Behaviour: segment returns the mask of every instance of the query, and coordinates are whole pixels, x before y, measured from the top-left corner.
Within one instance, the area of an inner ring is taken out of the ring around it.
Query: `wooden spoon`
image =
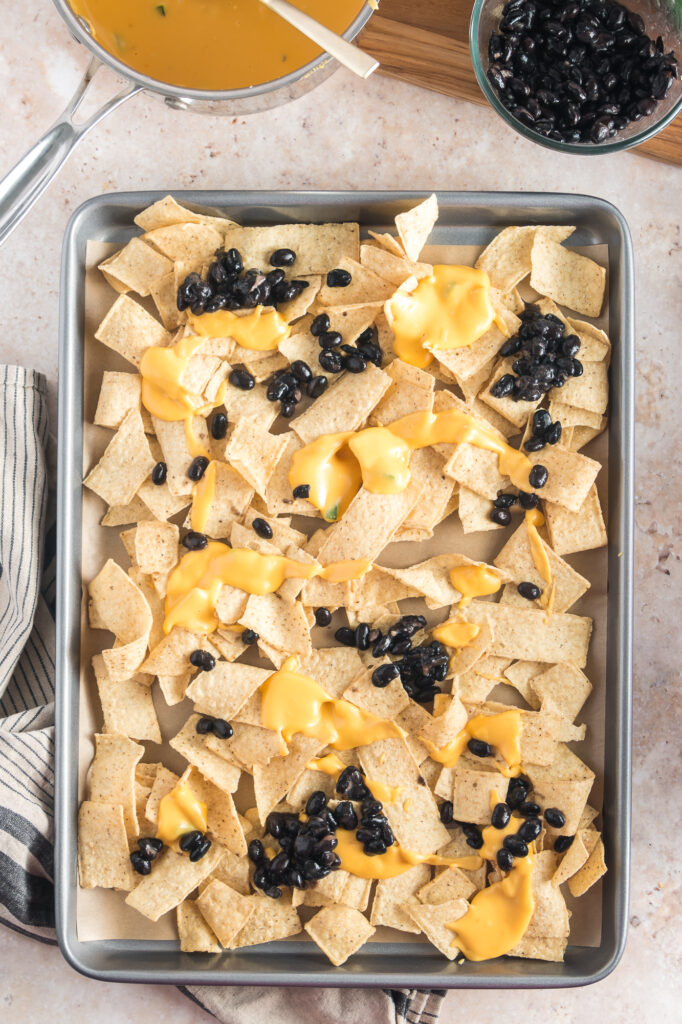
[[[345,67],[363,79],[367,78],[379,67],[379,62],[307,14],[301,11],[285,0],[258,0],[263,4],[325,50]]]

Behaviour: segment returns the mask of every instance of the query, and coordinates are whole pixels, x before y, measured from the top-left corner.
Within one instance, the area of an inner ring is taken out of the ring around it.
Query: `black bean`
[[[474,738],[473,738],[468,741],[467,746],[471,753],[478,757],[491,757],[493,752],[491,745],[484,741]]]
[[[379,658],[386,654],[390,650],[393,639],[389,634],[385,636],[380,636],[372,647],[372,654],[375,658]]]
[[[214,656],[209,652],[201,649],[197,649],[190,654],[189,660],[192,665],[205,671],[212,671],[215,667],[216,662]]]
[[[397,677],[399,673],[398,668],[392,663],[388,663],[379,666],[373,670],[371,678],[372,684],[378,688],[383,688],[389,685],[391,681]]]
[[[255,643],[260,639],[260,635],[252,629],[244,629],[241,634],[241,641],[245,646],[249,646]]]
[[[342,341],[342,335],[337,331],[327,331],[318,336],[318,343],[322,349],[328,350],[329,349],[333,349],[340,345]]]
[[[234,732],[232,725],[222,718],[215,718],[213,724],[213,732],[216,737],[222,739],[228,739],[232,737]]]
[[[351,647],[355,647],[356,639],[355,631],[349,627],[341,627],[334,632],[335,639],[345,646]]]
[[[293,265],[296,259],[296,255],[293,250],[286,248],[281,248],[272,253],[269,260],[270,265],[274,267],[289,267]]]
[[[528,853],[528,845],[523,839],[515,835],[509,835],[504,837],[503,844],[504,848],[508,850],[515,857],[525,857]]]
[[[149,858],[145,857],[141,851],[135,850],[130,855],[130,860],[135,872],[141,875],[149,875],[151,871],[151,863]]]
[[[507,872],[512,869],[514,862],[514,855],[504,847],[497,851],[496,860],[498,865],[501,870]]]
[[[553,445],[557,444],[561,438],[562,432],[562,426],[560,421],[555,421],[547,431],[545,437],[548,444]]]
[[[179,843],[180,849],[184,851],[190,850],[198,846],[203,841],[203,833],[198,830],[193,830],[181,836]]]
[[[496,508],[501,509],[507,509],[515,505],[518,499],[516,495],[509,493],[500,493],[493,503]]]
[[[305,808],[306,814],[311,815],[319,815],[322,810],[327,806],[327,798],[325,794],[322,790],[317,790],[310,795],[306,803]]]
[[[151,478],[153,484],[159,486],[164,484],[167,478],[167,464],[160,460],[154,467],[152,471]]]
[[[548,471],[546,467],[540,464],[534,465],[529,474],[529,482],[532,488],[540,489],[545,486],[548,478]]]
[[[519,494],[519,503],[524,510],[530,510],[537,507],[539,503],[539,499],[537,495],[530,493],[521,491]]]
[[[343,357],[343,366],[348,372],[356,374],[363,373],[367,367],[367,361],[360,352],[353,353],[347,354]]]
[[[361,623],[356,627],[355,634],[355,645],[359,651],[364,651],[368,650],[370,645],[369,638],[370,626],[366,623]]]
[[[291,365],[291,371],[299,382],[303,383],[307,383],[312,380],[313,375],[309,365],[304,360],[295,360]]]
[[[504,374],[499,379],[491,388],[490,392],[493,397],[502,398],[510,394],[513,389],[514,383],[514,377],[510,374]]]
[[[464,825],[463,829],[467,845],[474,849],[480,849],[484,843],[483,837],[479,828],[474,825]]]
[[[194,458],[187,471],[187,475],[190,480],[197,482],[202,478],[209,464],[209,460],[204,456],[198,456]]]
[[[340,373],[343,369],[343,356],[336,350],[322,350],[318,357],[318,362],[323,369],[329,373]]]
[[[208,543],[208,539],[205,534],[194,531],[190,531],[182,538],[182,545],[191,551],[195,551],[205,549]]]
[[[306,392],[309,397],[313,399],[318,398],[326,389],[329,383],[325,375],[319,375],[312,378],[308,383],[306,388]]]
[[[523,446],[525,450],[532,453],[540,450],[545,447],[546,443],[544,437],[532,436],[525,441]]]
[[[286,395],[289,389],[288,383],[281,377],[280,378],[270,381],[266,390],[266,396],[267,400],[272,402],[279,401]]]
[[[544,435],[551,424],[551,418],[549,412],[545,409],[537,409],[533,415],[533,434],[541,437]]]
[[[316,624],[321,627],[326,627],[330,625],[332,617],[331,612],[326,608],[320,608],[316,609],[314,615]]]
[[[213,732],[213,719],[207,716],[200,717],[196,724],[196,732],[201,735],[207,734]]]
[[[138,847],[142,856],[149,861],[153,861],[158,855],[163,847],[163,841],[155,837],[142,837],[138,839]]]
[[[554,850],[558,853],[564,853],[569,849],[573,842],[575,836],[567,836],[563,835],[556,838],[554,845]]]
[[[518,812],[524,817],[537,817],[540,813],[540,808],[538,804],[532,801],[525,800],[519,804],[517,808]]]
[[[213,417],[211,423],[211,435],[216,440],[220,440],[224,439],[227,433],[228,425],[228,418],[226,414],[222,412],[216,412]]]
[[[390,649],[391,653],[398,655],[407,654],[412,648],[412,640],[408,637],[398,636],[393,638],[392,637]]]
[[[510,781],[506,797],[506,801],[512,809],[517,809],[526,800],[530,787],[526,781],[520,778],[515,778]]]
[[[558,809],[553,807],[544,809],[544,818],[551,827],[556,828],[563,828],[566,820],[564,814]]]
[[[346,269],[337,268],[328,272],[326,276],[326,283],[328,287],[336,288],[339,287],[347,287],[352,282],[352,275]]]
[[[522,839],[527,842],[531,842],[539,836],[542,829],[542,824],[538,818],[528,818],[519,828],[516,834]]]
[[[308,499],[310,492],[310,485],[306,484],[302,484],[293,488],[292,494],[295,499]]]
[[[491,824],[497,829],[502,829],[506,827],[511,817],[511,811],[508,804],[504,802],[501,802],[496,804],[491,813]]]
[[[313,320],[310,327],[310,332],[314,337],[318,337],[329,330],[330,324],[330,319],[329,315],[325,313],[320,313]]]
[[[202,859],[208,852],[212,844],[210,839],[204,838],[202,842],[190,850],[189,859],[192,862],[196,862]]]
[[[441,822],[445,825],[450,825],[453,821],[453,805],[452,801],[446,800],[440,805],[439,811]]]
[[[262,842],[256,838],[250,841],[248,848],[248,857],[256,866],[260,865],[265,859],[265,851]]]
[[[334,811],[334,815],[338,823],[339,827],[345,830],[352,830],[356,828],[358,823],[356,812],[351,802],[347,800],[339,802]]]
[[[540,597],[542,592],[538,586],[529,581],[523,581],[517,585],[518,594],[525,598],[532,601],[536,600]]]
[[[251,525],[256,534],[263,539],[270,540],[273,536],[273,530],[269,523],[264,519],[260,517],[253,518],[253,520]]]
[[[495,523],[501,526],[508,526],[511,522],[512,517],[508,508],[498,508],[494,507],[490,513],[490,519]]]
[[[231,371],[229,375],[229,380],[232,385],[244,391],[252,390],[255,385],[255,379],[246,369],[238,368]]]

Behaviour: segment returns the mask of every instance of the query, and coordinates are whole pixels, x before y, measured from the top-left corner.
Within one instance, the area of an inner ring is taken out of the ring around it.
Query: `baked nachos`
[[[87,584],[89,623],[104,647],[91,661],[103,715],[79,820],[79,884],[120,890],[129,906],[152,921],[174,912],[182,951],[216,953],[306,933],[335,966],[343,964],[382,926],[425,937],[447,960],[483,960],[505,955],[561,962],[571,931],[566,895],[582,896],[606,871],[597,809],[588,803],[595,775],[570,746],[586,736],[577,720],[593,686],[585,674],[593,622],[573,609],[591,585],[565,557],[605,546],[607,539],[596,481],[602,465],[581,450],[606,427],[610,342],[592,322],[604,305],[605,269],[570,247],[571,226],[507,226],[480,254],[474,265],[430,265],[422,253],[439,214],[435,195],[397,217],[395,234],[360,234],[358,223],[245,226],[185,209],[169,195],[134,218],[142,232],[98,267],[118,295],[94,336],[128,365],[103,372],[94,423],[114,433],[84,483],[104,504],[101,526],[120,530],[120,549]],[[188,708],[182,728],[164,736],[156,713],[165,705]],[[458,524],[459,550],[425,547],[447,521]],[[483,530],[497,543],[489,564],[470,556]]]

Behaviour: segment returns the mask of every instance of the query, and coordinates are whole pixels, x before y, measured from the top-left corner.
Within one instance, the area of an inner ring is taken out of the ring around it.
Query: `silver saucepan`
[[[63,113],[43,136],[0,182],[0,245],[6,239],[33,205],[59,170],[80,140],[104,117],[134,95],[143,91],[154,94],[174,109],[221,115],[244,115],[268,109],[288,102],[304,94],[326,79],[339,66],[327,53],[287,75],[252,87],[220,91],[187,89],[173,86],[140,74],[117,59],[93,39],[84,22],[75,16],[67,0],[53,0],[76,40],[84,44],[93,54],[82,80]],[[127,81],[127,85],[82,123],[74,124],[73,118],[87,93],[89,86],[97,71],[104,65],[110,67]],[[343,36],[350,41],[356,37],[373,13],[367,2]]]

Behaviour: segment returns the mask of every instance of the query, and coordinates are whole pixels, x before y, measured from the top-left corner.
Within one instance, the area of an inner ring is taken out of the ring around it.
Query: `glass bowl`
[[[509,126],[529,140],[554,150],[582,155],[598,154],[621,151],[638,145],[654,136],[674,120],[682,110],[682,76],[675,79],[666,97],[657,103],[655,111],[649,116],[628,124],[623,130],[601,142],[565,142],[548,138],[534,131],[515,118],[505,107],[486,76],[489,66],[488,45],[491,34],[497,30],[506,0],[475,0],[470,25],[470,46],[472,62],[478,83],[488,102]],[[682,0],[646,0],[642,2],[628,0],[622,5],[644,18],[646,35],[652,38],[662,36],[666,52],[673,50],[682,63]]]

